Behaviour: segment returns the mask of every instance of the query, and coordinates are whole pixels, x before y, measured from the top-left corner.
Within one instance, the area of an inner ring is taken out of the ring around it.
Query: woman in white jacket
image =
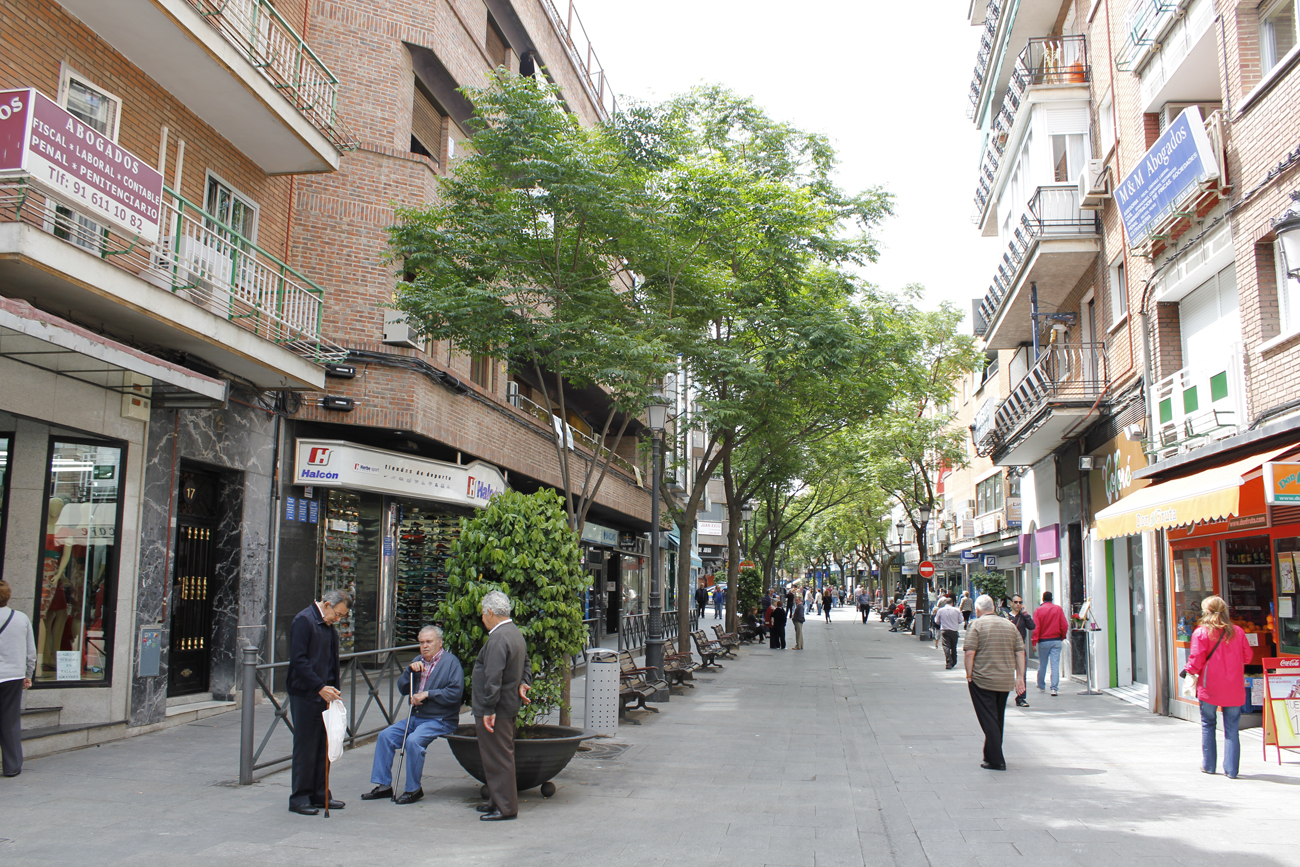
[[[4,777],[16,777],[22,770],[21,721],[22,691],[31,687],[36,665],[36,649],[32,623],[25,613],[7,607],[11,597],[11,589],[6,581],[0,580],[0,749]]]

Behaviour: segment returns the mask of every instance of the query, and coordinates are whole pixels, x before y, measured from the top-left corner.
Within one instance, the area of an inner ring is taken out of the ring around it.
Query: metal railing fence
[[[399,718],[403,699],[397,688],[397,679],[406,663],[399,660],[419,652],[419,644],[341,655],[340,689],[348,711],[345,748],[353,748],[359,740],[376,734]],[[293,726],[287,696],[276,692],[274,681],[276,671],[287,671],[289,662],[258,663],[258,648],[248,646],[242,650],[241,690],[240,785],[250,785],[256,771],[292,760],[291,754],[262,759],[264,751],[281,724],[292,734]],[[260,691],[274,709],[274,716],[256,745],[256,697]],[[367,719],[375,720],[371,710],[377,711],[382,720],[369,728],[364,728]],[[364,699],[363,705],[358,703],[358,694]]]
[[[254,65],[296,108],[340,150],[354,149],[358,143],[342,126],[337,113],[339,80],[276,9],[270,0],[188,0],[190,4]]]
[[[122,234],[48,197],[21,174],[0,179],[0,222],[21,222],[73,244],[146,281],[171,292],[301,356],[317,363],[345,360],[348,351],[320,334],[325,290],[207,212],[165,187],[160,242],[151,245]]]

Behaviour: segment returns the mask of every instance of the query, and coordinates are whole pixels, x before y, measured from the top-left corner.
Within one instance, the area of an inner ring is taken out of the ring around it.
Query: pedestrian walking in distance
[[[328,744],[322,715],[330,703],[340,698],[339,636],[333,625],[348,614],[352,603],[351,594],[341,590],[330,590],[294,617],[290,627],[289,666],[286,682],[293,722],[290,810],[303,815],[314,815],[327,805],[326,769]],[[346,806],[342,801],[329,799],[328,808],[335,811]]]
[[[700,619],[704,618],[705,611],[709,598],[709,594],[704,584],[703,578],[701,579],[698,586],[695,591],[694,598],[697,610],[697,614]]]
[[[963,591],[961,600],[959,604],[959,608],[963,618],[963,629],[969,628],[969,622],[973,614],[974,604],[968,591]]]
[[[531,680],[525,640],[511,618],[511,601],[503,592],[494,590],[485,595],[481,604],[481,617],[489,633],[472,670],[472,710],[475,721],[479,749],[489,794],[489,803],[477,807],[483,821],[513,820],[518,812],[514,751],[516,716],[526,697]]]
[[[977,718],[985,737],[982,768],[1003,771],[1007,768],[1002,747],[1007,694],[1014,689],[1018,695],[1025,691],[1026,648],[1019,632],[1006,618],[994,616],[994,604],[991,597],[982,594],[975,602],[975,621],[966,633],[964,658],[967,683]]]
[[[1200,707],[1202,734],[1202,773],[1215,774],[1217,765],[1217,712],[1221,707],[1224,723],[1224,749],[1223,772],[1229,779],[1236,779],[1239,771],[1240,751],[1238,727],[1242,707],[1245,703],[1244,668],[1251,661],[1253,652],[1244,631],[1231,623],[1226,602],[1219,595],[1205,597],[1201,604],[1202,615],[1194,632],[1185,672],[1198,676],[1197,695]]]
[[[715,586],[713,597],[715,619],[721,619],[723,615],[724,594],[723,589],[719,586]]]
[[[831,623],[831,611],[833,603],[833,597],[831,589],[828,587],[823,594],[821,602],[823,612],[827,623]]]
[[[1062,609],[1052,602],[1053,596],[1050,590],[1042,593],[1042,603],[1034,613],[1035,628],[1032,634],[1032,642],[1038,649],[1039,659],[1037,681],[1037,688],[1041,691],[1045,690],[1047,673],[1050,666],[1051,677],[1050,695],[1054,697],[1058,695],[1060,671],[1060,657],[1062,644],[1068,633],[1068,622]]]
[[[864,587],[858,586],[855,599],[863,624],[867,623],[869,612],[870,614],[870,598]]]
[[[8,607],[11,596],[11,588],[7,582],[0,580],[0,752],[4,777],[16,777],[21,773],[23,762],[21,738],[21,714],[22,692],[31,688],[36,669],[37,657],[33,626],[26,614]]]
[[[776,605],[772,612],[772,622],[770,644],[770,649],[786,649],[786,642],[785,627],[787,620],[787,613],[783,605],[783,601],[777,596]]]
[[[410,719],[394,722],[380,734],[376,742],[371,781],[376,787],[361,796],[364,801],[393,797],[392,763],[397,749],[402,748],[406,763],[406,778],[404,792],[394,800],[399,805],[411,804],[423,798],[421,778],[427,748],[437,737],[454,732],[458,723],[464,688],[464,673],[460,661],[443,647],[443,632],[438,626],[426,625],[419,632],[420,655],[404,670],[398,681],[398,691],[405,696],[410,696]]]
[[[1033,619],[1023,605],[1023,601],[1020,595],[1016,594],[1011,599],[1009,612],[1006,616],[1020,632],[1022,639],[1028,647],[1029,638],[1036,626]],[[1017,694],[1015,701],[1017,706],[1027,708],[1029,704],[1025,694]]]
[[[952,670],[957,665],[957,653],[958,629],[963,625],[963,620],[960,610],[953,606],[950,598],[945,598],[943,606],[938,611],[935,616],[935,621],[939,630],[943,644],[945,657],[945,670]]]
[[[795,639],[794,649],[799,650],[803,650],[803,625],[805,621],[805,613],[803,601],[797,601],[793,609],[790,613],[790,619],[793,624]]]

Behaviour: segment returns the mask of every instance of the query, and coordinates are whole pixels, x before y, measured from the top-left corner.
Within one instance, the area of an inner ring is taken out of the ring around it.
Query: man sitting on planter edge
[[[410,719],[395,722],[380,734],[376,743],[371,782],[376,784],[374,789],[362,795],[363,801],[393,797],[392,765],[395,753],[405,738],[406,780],[404,792],[393,800],[398,804],[411,804],[423,798],[421,778],[428,745],[438,737],[454,732],[458,724],[464,686],[463,666],[453,654],[443,650],[443,632],[438,626],[426,625],[419,632],[420,655],[403,671],[397,686],[402,695],[411,695]]]

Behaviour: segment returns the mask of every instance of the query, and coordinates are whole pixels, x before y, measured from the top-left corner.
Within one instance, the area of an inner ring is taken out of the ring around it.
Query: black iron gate
[[[178,518],[172,591],[172,610],[168,667],[168,696],[179,696],[204,692],[209,689],[215,560],[214,532],[217,524],[217,477],[211,474],[194,471],[182,471],[178,501]]]

